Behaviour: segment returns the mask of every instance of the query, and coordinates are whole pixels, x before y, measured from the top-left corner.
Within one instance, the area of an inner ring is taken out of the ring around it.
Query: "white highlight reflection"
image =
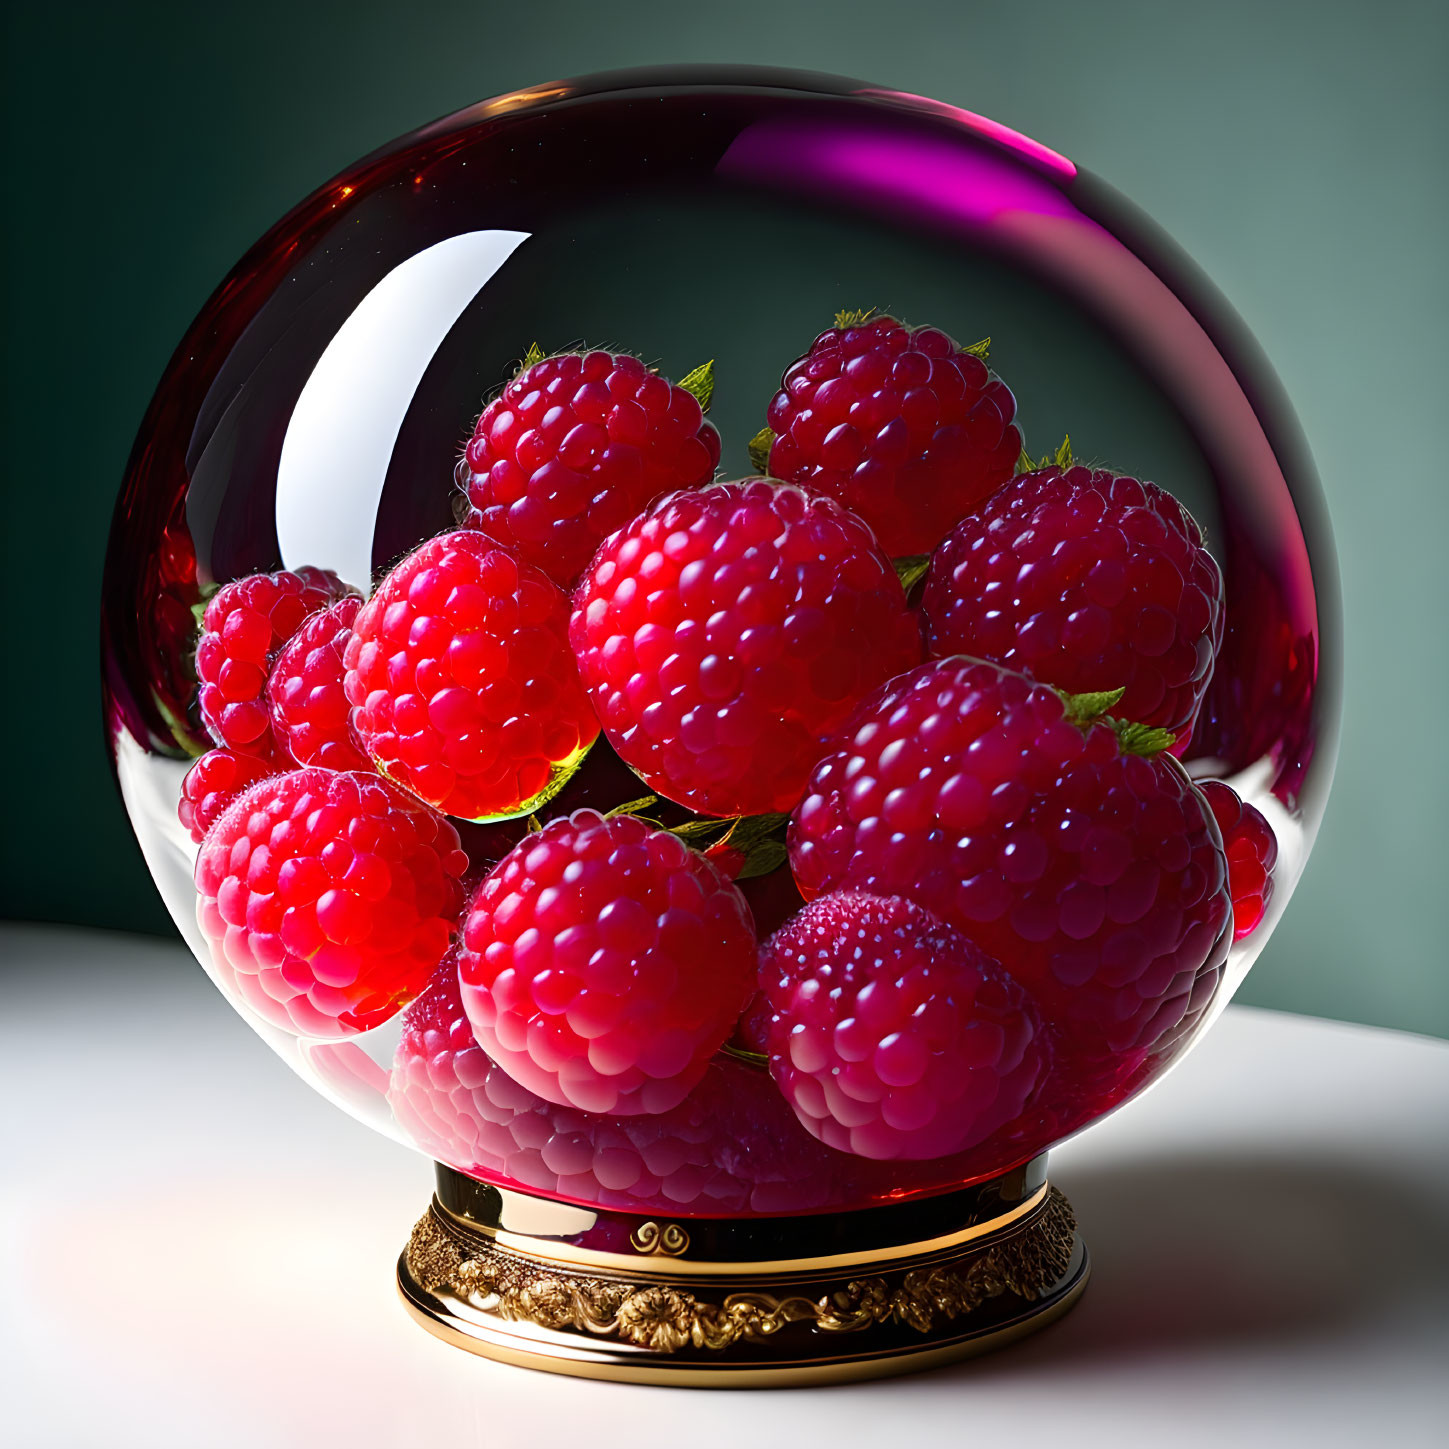
[[[429,362],[466,306],[530,233],[491,229],[459,234],[419,252],[392,270],[365,296],[328,345],[300,393],[283,442],[277,478],[276,525],[283,563],[289,569],[308,564],[334,569],[346,582],[369,589],[375,518],[390,458],[404,417]]]

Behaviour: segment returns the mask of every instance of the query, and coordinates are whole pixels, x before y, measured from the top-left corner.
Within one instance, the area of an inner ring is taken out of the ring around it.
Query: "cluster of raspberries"
[[[844,1181],[839,1164],[949,1160],[961,1176],[1027,1156],[1130,1090],[1188,1034],[1212,1000],[1231,941],[1257,926],[1270,896],[1276,845],[1265,818],[1220,781],[1196,787],[1175,757],[1187,749],[1225,627],[1221,574],[1191,516],[1152,482],[1023,454],[1012,394],[975,348],[883,316],[847,314],[788,367],[750,451],[760,477],[719,482],[709,366],[673,383],[632,356],[593,351],[530,357],[479,417],[459,467],[467,525],[424,541],[363,596],[319,568],[251,575],[210,595],[195,656],[201,718],[217,744],[186,775],[178,814],[197,845],[198,914],[222,981],[263,1021],[311,1040],[363,1033],[408,1007],[388,1095],[419,1144],[463,1169],[590,1200],[802,1207],[786,1158],[818,1185]]]

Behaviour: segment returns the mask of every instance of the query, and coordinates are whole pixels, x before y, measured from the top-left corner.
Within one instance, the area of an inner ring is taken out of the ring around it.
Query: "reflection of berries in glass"
[[[348,590],[332,572],[306,567],[298,570],[250,575],[223,586],[207,603],[196,658],[202,720],[219,744],[240,751],[273,758],[277,749],[271,730],[265,694],[268,672],[279,648],[297,632],[310,614],[336,601]]]
[[[371,763],[356,746],[350,734],[349,708],[343,688],[345,644],[363,601],[355,596],[346,598],[311,616],[277,654],[267,685],[272,730],[280,752],[299,765],[317,765],[338,770],[371,770]]]
[[[870,524],[891,556],[926,554],[965,513],[1010,478],[1021,451],[1021,435],[1013,425],[1015,399],[975,352],[961,349],[942,331],[928,326],[911,330],[890,316],[876,316],[827,330],[786,371],[766,417],[774,436],[769,455],[769,474],[831,495]]]
[[[678,1105],[660,1114],[619,1117],[592,1115],[542,1099],[509,1077],[478,1045],[460,1000],[457,970],[450,959],[424,995],[407,1010],[387,1092],[396,1119],[422,1151],[466,1173],[591,1204],[705,1213],[801,1209],[826,1203],[832,1191],[831,1154],[803,1133],[765,1073],[721,1058],[710,1064],[701,1080]]]
[[[469,521],[567,588],[586,566],[601,542],[661,494],[707,483],[721,456],[718,433],[703,417],[700,403],[690,392],[653,372],[635,357],[594,351],[550,356],[525,367],[483,411],[465,451],[466,490],[473,509]]]
[[[474,821],[525,814],[556,794],[598,734],[598,725],[579,682],[567,639],[568,606],[558,587],[538,569],[520,561],[481,533],[466,530],[436,536],[411,553],[392,570],[357,616],[345,648],[345,689],[357,738],[379,769],[443,812]]]
[[[148,563],[148,576],[143,594],[152,611],[150,621],[153,651],[148,662],[148,679],[152,700],[174,742],[192,754],[205,747],[207,741],[196,710],[195,647],[198,628],[197,615],[201,598],[194,545],[185,520],[184,499],[178,502],[164,530],[158,550]]]
[[[804,1126],[834,1148],[877,1159],[942,1157],[976,1145],[1022,1112],[1044,1073],[1040,1020],[1022,988],[966,937],[907,900],[846,891],[819,896],[762,948],[761,979],[773,1011],[769,1040],[772,1073]]]
[[[1170,755],[1131,752],[1161,746],[1149,733],[1072,719],[1057,691],[988,662],[950,659],[925,664],[893,681],[862,705],[818,767],[791,826],[791,865],[804,895],[849,888],[912,898],[969,937],[1023,983],[1072,1051],[1096,1056],[1150,1050],[1183,1020],[1200,976],[1216,973],[1227,948],[1231,913],[1225,862],[1200,797]]]
[[[1242,801],[1235,791],[1223,781],[1210,780],[1199,783],[1198,787],[1211,808],[1222,835],[1233,905],[1234,937],[1239,940],[1253,931],[1261,920],[1272,893],[1274,869],[1278,852],[1276,836],[1267,820],[1257,808]]]
[[[583,809],[523,839],[482,882],[465,912],[459,960],[463,1002],[481,1044],[522,1086],[551,1101],[592,1112],[657,1113],[676,1105],[700,1078],[711,1055],[724,1043],[754,987],[756,945],[749,910],[736,887],[677,837],[629,815],[607,818]]]
[[[198,918],[221,976],[253,1010],[271,1024],[302,1035],[331,1038],[365,1031],[387,1020],[423,988],[447,948],[461,901],[460,879],[468,864],[453,827],[438,814],[374,775],[306,768],[262,780],[236,799],[209,832],[197,859]]]
[[[1222,578],[1196,524],[1172,496],[1151,483],[1077,466],[1048,468],[1018,477],[958,524],[932,558],[922,602],[928,650],[935,657],[960,654],[989,658],[1073,693],[1126,690],[1112,710],[1123,719],[1189,733],[1209,680],[1224,624]]]
[[[796,802],[828,733],[865,693],[919,659],[919,632],[893,568],[866,526],[832,501],[788,485],[762,481],[718,484],[662,500],[608,540],[577,586],[570,635],[583,679],[616,752],[658,793],[706,814],[726,815],[788,810]]]

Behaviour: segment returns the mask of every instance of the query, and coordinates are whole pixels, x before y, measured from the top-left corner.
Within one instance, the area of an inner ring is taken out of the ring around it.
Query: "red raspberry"
[[[460,531],[432,538],[396,565],[355,619],[345,650],[345,689],[357,738],[379,769],[445,813],[474,821],[529,814],[561,788],[598,734],[598,725],[579,682],[567,641],[568,602],[550,579],[476,531]]]
[[[390,1018],[426,985],[448,945],[463,895],[458,880],[469,864],[450,823],[391,784],[371,774],[333,772],[313,766],[262,780],[236,799],[209,832],[197,860],[198,917],[221,978],[266,1022],[301,1035],[336,1038],[367,1030]]]
[[[1210,806],[1222,835],[1233,907],[1234,939],[1242,939],[1257,927],[1271,898],[1278,847],[1272,827],[1257,808],[1242,801],[1233,788],[1221,780],[1199,781],[1198,788]]]
[[[837,1166],[845,1162],[804,1133],[766,1073],[720,1056],[711,1062],[699,1084],[674,1108],[654,1116],[598,1116],[544,1100],[514,1081],[479,1047],[461,1003],[456,967],[445,960],[432,987],[406,1010],[387,1095],[398,1123],[423,1152],[469,1175],[591,1205],[700,1214],[801,1211],[833,1201],[855,1201]],[[888,1191],[893,1184],[881,1182],[873,1190]]]
[[[607,541],[576,588],[570,634],[581,674],[616,752],[657,792],[698,811],[721,816],[787,810],[796,803],[825,737],[865,693],[919,659],[919,634],[892,566],[865,525],[831,500],[773,481],[720,483],[663,499]]]
[[[235,750],[271,757],[276,755],[264,694],[270,665],[279,647],[293,636],[312,612],[329,605],[349,591],[332,572],[306,567],[299,570],[251,575],[224,585],[206,605],[196,659],[201,715],[207,728],[218,743]]]
[[[1128,753],[1109,725],[1073,723],[1058,692],[991,663],[952,659],[927,663],[888,684],[861,707],[817,769],[790,826],[791,864],[803,895],[844,887],[908,897],[963,932],[1021,982],[1073,1052],[1096,1057],[1151,1050],[1181,1022],[1192,1006],[1195,983],[1215,977],[1226,954],[1231,914],[1224,857],[1205,804],[1171,756]]]
[[[874,1159],[943,1157],[976,1146],[1023,1111],[1044,1073],[1041,1024],[1023,989],[969,940],[908,900],[841,891],[820,896],[770,939],[762,950],[760,972],[772,1013],[769,1041],[772,1073],[803,1125],[831,1147]]]
[[[1185,741],[1206,690],[1224,628],[1223,578],[1192,518],[1171,495],[1152,484],[1076,465],[1063,471],[1055,466],[1021,476],[961,521],[938,548],[929,567],[922,605],[929,655],[965,654],[989,658],[1073,693],[1126,689],[1113,712],[1123,718],[1177,732]]]
[[[826,331],[786,371],[766,417],[775,436],[769,452],[769,473],[825,492],[868,521],[891,556],[927,554],[964,513],[1011,477],[1023,442],[1014,425],[1015,399],[1005,384],[991,374],[983,361],[936,328],[909,329],[890,316],[880,316]]]
[[[277,772],[277,766],[265,759],[224,749],[213,749],[196,760],[183,779],[177,817],[195,842],[201,842],[212,825],[238,795],[254,783]]]
[[[727,1039],[755,983],[755,938],[748,908],[736,887],[676,837],[629,815],[607,818],[582,809],[522,841],[482,882],[466,913],[459,960],[464,1004],[481,1046],[517,1081],[545,1099],[596,1113],[658,1113],[672,1108],[698,1082],[710,1057]]]
[[[371,761],[356,747],[349,730],[349,709],[344,689],[344,648],[357,615],[363,606],[361,598],[348,597],[310,617],[277,655],[267,685],[272,730],[280,750],[299,765],[317,765],[336,770],[372,770]]]
[[[720,457],[719,437],[691,393],[653,372],[635,357],[594,351],[551,356],[523,369],[483,411],[465,452],[466,488],[473,510],[469,520],[567,588],[586,566],[601,542],[662,493],[709,482]]]

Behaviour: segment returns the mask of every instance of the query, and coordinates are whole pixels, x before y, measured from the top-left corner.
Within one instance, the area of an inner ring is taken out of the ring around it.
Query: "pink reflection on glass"
[[[911,109],[931,113],[956,122],[1042,166],[1065,180],[1069,180],[1077,176],[1077,168],[1068,158],[1035,140],[985,116],[950,104],[912,93],[867,87],[854,92],[863,97],[906,103]]]

